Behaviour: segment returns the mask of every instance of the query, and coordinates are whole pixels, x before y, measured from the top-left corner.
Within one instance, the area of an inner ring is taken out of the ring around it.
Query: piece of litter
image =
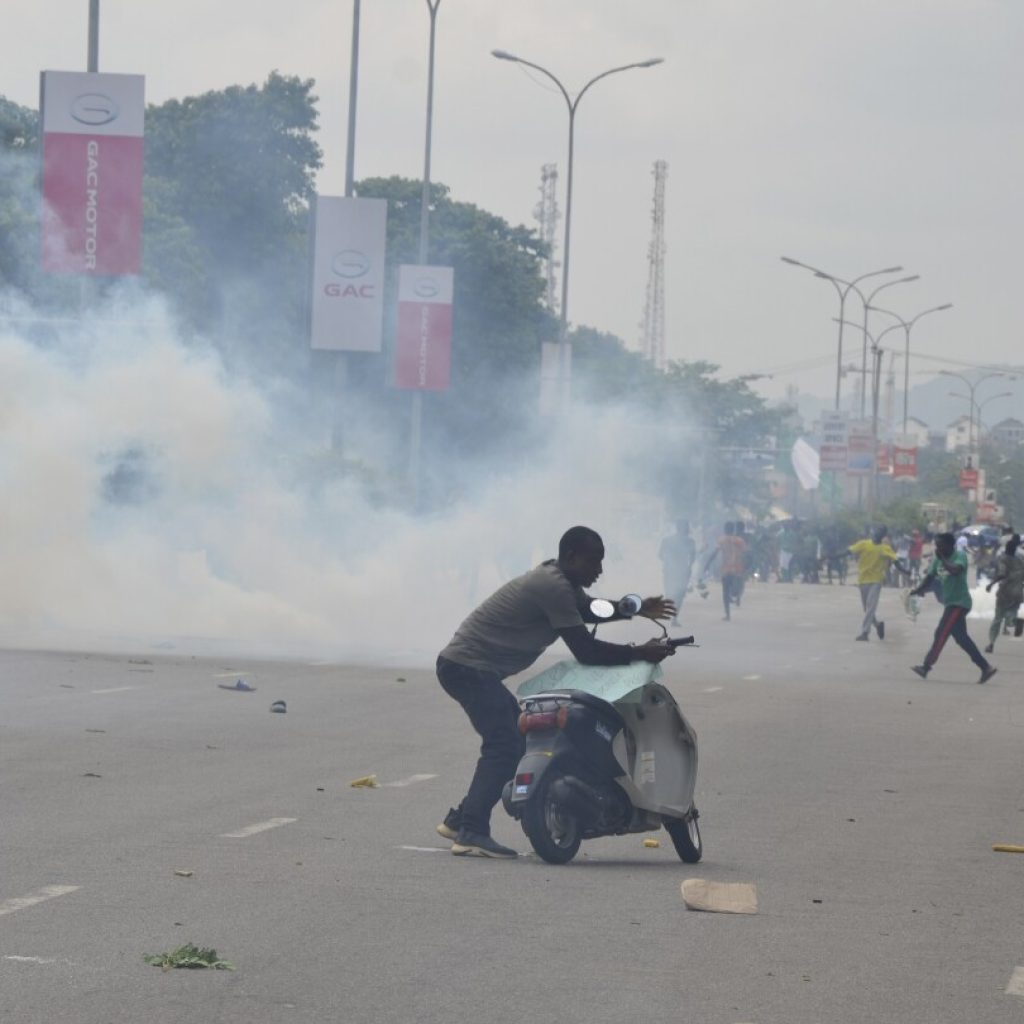
[[[657,839],[647,838],[643,840],[643,847],[650,849],[656,849],[660,847],[660,843]]]
[[[103,777],[100,774],[91,772],[85,772],[82,777],[91,778],[99,778]]]
[[[693,878],[684,880],[681,885],[682,898],[688,909],[698,911],[738,914],[755,914],[759,911],[756,887],[748,883],[722,883]]]
[[[379,785],[376,774],[372,774],[350,781],[349,786],[355,788],[378,788]]]
[[[279,700],[272,703],[269,710],[273,713],[286,713],[287,709],[286,702],[282,700]]]
[[[397,677],[396,680],[398,682],[406,682],[406,678],[404,677]]]
[[[1024,845],[1009,844],[1003,843],[997,843],[992,846],[993,852],[1024,853]]]
[[[316,787],[316,791],[319,792],[324,792],[326,788],[322,787]]]
[[[235,692],[255,692],[256,688],[247,683],[244,679],[238,678],[234,684],[218,684],[219,688]]]
[[[194,872],[191,870],[181,870],[177,869],[173,871],[175,875],[180,877],[189,878],[193,877]]]
[[[811,902],[817,904],[822,904],[824,900],[817,898],[812,898]]]
[[[86,728],[88,729],[84,730],[88,733],[104,733],[107,731],[103,729]]]

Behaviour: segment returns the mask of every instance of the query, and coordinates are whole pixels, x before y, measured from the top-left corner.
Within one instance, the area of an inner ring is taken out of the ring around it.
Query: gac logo
[[[370,271],[370,262],[368,258],[363,252],[352,249],[339,251],[332,259],[331,270],[335,275],[346,279],[352,279],[364,276]]]
[[[436,280],[428,277],[422,277],[416,280],[413,290],[416,296],[426,299],[435,297],[439,294],[440,288]]]
[[[118,117],[119,111],[117,103],[110,97],[104,94],[96,93],[87,93],[78,96],[71,105],[70,112],[72,118],[82,124],[90,126],[102,126],[110,123]]]
[[[324,288],[324,294],[330,297],[347,298],[345,297],[370,299],[374,298],[374,286],[370,285],[363,285],[357,286],[352,284],[344,285],[336,283],[328,283]]]

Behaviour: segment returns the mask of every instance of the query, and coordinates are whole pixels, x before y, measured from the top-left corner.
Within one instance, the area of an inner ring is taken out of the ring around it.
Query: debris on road
[[[1024,853],[1024,845],[1009,844],[1003,843],[995,843],[992,848],[994,852]]]
[[[279,700],[272,703],[269,710],[273,713],[279,713],[283,714],[287,712],[286,702],[283,700]]]
[[[650,838],[643,839],[643,847],[650,849],[655,849],[660,848],[660,844],[659,840]]]
[[[188,878],[192,878],[194,874],[193,870],[175,869],[174,874],[179,877]]]
[[[89,778],[102,778],[102,775],[92,772],[85,772],[82,777]]]
[[[351,788],[379,788],[378,778],[374,773],[369,775],[352,780],[349,784]]]
[[[154,955],[143,954],[143,958],[148,964],[159,966],[165,971],[175,968],[198,969],[207,968],[221,970],[235,970],[234,966],[227,961],[220,959],[215,949],[201,949],[192,943],[187,943],[172,951]]]
[[[681,885],[682,897],[688,909],[698,911],[738,914],[756,914],[758,910],[758,902],[756,886],[748,883],[722,883],[693,878],[684,880]]]
[[[234,692],[255,692],[256,688],[252,686],[243,679],[239,678],[234,684],[218,684],[219,688]]]

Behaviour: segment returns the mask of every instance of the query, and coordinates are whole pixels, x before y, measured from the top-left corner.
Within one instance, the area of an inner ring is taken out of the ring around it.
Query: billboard
[[[839,412],[828,412],[821,415],[821,440],[819,449],[820,471],[842,472],[847,469],[848,422],[846,414]]]
[[[452,326],[453,271],[451,267],[403,265],[399,269],[399,279],[394,382],[399,389],[422,390],[445,390],[450,384]]]
[[[42,267],[48,272],[117,275],[138,274],[141,268],[144,99],[144,76],[102,73],[45,71],[41,75],[42,169]]]
[[[312,285],[310,331],[312,348],[326,350],[380,352],[382,340],[387,204],[385,199],[317,196],[312,215]]]
[[[918,447],[914,435],[896,435],[893,442],[892,471],[893,478],[903,478],[909,480],[917,479],[917,469]]]
[[[847,454],[847,474],[853,476],[871,476],[875,470],[877,457],[876,446],[870,421],[856,421],[849,424]]]

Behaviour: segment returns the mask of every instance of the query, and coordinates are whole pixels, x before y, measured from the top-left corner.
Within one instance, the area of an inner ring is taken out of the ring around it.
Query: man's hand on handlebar
[[[678,613],[674,601],[659,595],[644,599],[638,614],[654,620],[663,619],[671,619]]]
[[[664,642],[660,640],[653,640],[641,645],[637,645],[634,649],[636,656],[636,660],[641,660],[656,664],[659,663],[667,657],[675,654],[675,649]]]

